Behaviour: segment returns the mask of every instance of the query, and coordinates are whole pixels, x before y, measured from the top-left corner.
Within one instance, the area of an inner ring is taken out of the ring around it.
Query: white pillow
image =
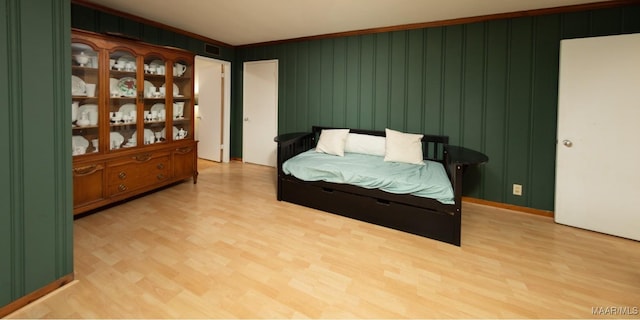
[[[376,136],[366,134],[348,133],[344,150],[344,152],[358,153],[379,156],[384,156],[386,147],[385,146],[386,141],[385,137],[380,136]]]
[[[349,129],[323,129],[320,135],[319,140],[316,146],[316,152],[320,152],[340,156],[344,156],[344,150]]]
[[[423,136],[422,134],[414,134],[404,133],[389,129],[385,129],[386,137],[386,149],[384,161],[395,162],[400,162],[414,164],[424,165],[423,159],[422,144],[421,140]]]

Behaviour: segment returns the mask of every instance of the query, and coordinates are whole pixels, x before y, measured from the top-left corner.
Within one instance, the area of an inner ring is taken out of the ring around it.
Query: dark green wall
[[[70,119],[70,47],[69,0],[0,0],[0,13],[2,17],[0,27],[0,249],[0,307],[43,287],[73,272],[71,146],[69,137]]]
[[[233,157],[241,157],[242,95],[242,62],[254,60],[279,59],[279,132],[306,131],[313,125],[340,126],[381,130],[387,127],[404,131],[448,135],[453,143],[485,152],[491,160],[485,166],[467,171],[465,179],[465,195],[487,200],[546,210],[554,210],[557,86],[560,39],[640,32],[640,5],[608,9],[507,19],[468,24],[272,45],[240,48],[236,51],[237,62],[234,67],[234,109],[232,113],[232,127],[236,136],[232,143]],[[511,187],[515,182],[523,185],[524,195],[520,197],[511,195]]]

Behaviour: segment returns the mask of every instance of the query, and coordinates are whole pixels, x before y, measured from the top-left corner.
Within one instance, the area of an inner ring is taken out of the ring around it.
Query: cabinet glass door
[[[185,60],[177,60],[173,65],[173,81],[172,96],[173,106],[172,119],[173,125],[172,140],[193,139],[194,133],[192,125],[193,121],[192,107],[193,79],[193,63]]]
[[[109,150],[114,151],[137,146],[136,123],[138,115],[136,102],[137,92],[137,84],[136,73],[138,68],[135,55],[127,51],[116,51],[109,54],[109,62],[109,86],[110,90],[108,108],[108,112],[110,132]]]
[[[73,157],[94,153],[99,151],[99,124],[98,120],[99,112],[98,104],[99,90],[99,52],[88,44],[76,42],[71,44],[72,62],[72,73],[71,80],[72,100],[71,104],[72,112],[72,147]]]
[[[144,144],[150,144],[163,143],[167,141],[167,135],[166,120],[167,116],[166,99],[168,92],[166,87],[167,79],[167,75],[166,60],[161,57],[152,55],[144,58],[144,88],[143,95],[144,139]]]

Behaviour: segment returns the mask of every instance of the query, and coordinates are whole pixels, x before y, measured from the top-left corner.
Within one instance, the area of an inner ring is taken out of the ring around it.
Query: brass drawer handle
[[[149,161],[148,160],[150,159],[152,155],[149,153],[143,153],[145,154],[140,154],[133,157],[133,159],[139,162]]]
[[[74,168],[74,171],[73,169],[75,175],[89,175],[95,172],[97,172],[96,171],[98,167],[97,165],[90,165],[82,167]]]
[[[157,177],[158,180],[163,180],[165,179],[165,175],[163,174],[158,174]]]
[[[161,170],[164,169],[164,164],[163,163],[159,163],[157,166],[157,169]]]
[[[122,192],[127,190],[127,189],[126,185],[122,184],[121,184],[118,186],[118,190]]]
[[[192,148],[190,147],[182,147],[184,148],[180,148],[176,149],[176,152],[183,154],[184,154],[188,153],[192,151]]]
[[[126,179],[127,175],[126,172],[120,172],[118,175],[119,178],[123,180]]]

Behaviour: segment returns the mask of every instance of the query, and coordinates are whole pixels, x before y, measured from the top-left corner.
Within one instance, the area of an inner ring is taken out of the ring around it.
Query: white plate
[[[164,110],[165,108],[165,104],[161,103],[156,103],[158,104],[154,104],[150,109],[151,111],[155,111],[160,112],[160,110]]]
[[[151,138],[155,138],[154,132],[150,129],[144,129],[144,141],[148,141],[150,137]],[[136,134],[136,132],[134,132],[134,137]]]
[[[110,132],[110,149],[114,150],[114,144],[117,145],[117,148],[120,148],[121,145],[124,141],[124,137],[118,132]]]
[[[176,97],[180,96],[179,92],[179,88],[178,87],[174,82],[173,87],[173,96]],[[165,87],[165,84],[163,84],[162,87]]]
[[[85,104],[78,107],[78,111],[77,112],[79,118],[80,114],[81,116],[83,112],[94,111],[97,113],[98,109],[98,105],[94,104]]]
[[[184,102],[173,103],[173,114],[174,118],[179,119],[177,118],[182,118],[184,114]]]
[[[72,83],[72,95],[86,95],[86,85],[84,81],[80,78],[72,75],[71,81]]]
[[[83,136],[73,135],[72,138],[72,146],[75,147],[83,147],[86,149],[89,145],[89,141],[85,138]]]
[[[134,62],[137,60],[132,56],[128,55],[124,55],[117,59],[117,62],[119,62],[123,61],[124,63],[129,62]]]
[[[144,82],[144,93],[146,98],[148,91],[149,93],[149,88],[154,87],[155,87],[150,81],[146,80]]]
[[[123,113],[123,115],[130,115],[131,111],[136,111],[136,105],[134,104],[129,103],[127,104],[123,104],[119,109],[119,111]]]
[[[136,95],[136,79],[131,77],[125,77],[118,80],[117,88],[120,92],[122,96],[129,97],[135,97]]]
[[[178,131],[180,130],[174,126],[173,125],[173,130],[172,135],[173,133],[173,137],[175,140],[175,135],[176,137]],[[166,139],[166,134],[165,129],[164,127],[161,131],[161,136]]]

